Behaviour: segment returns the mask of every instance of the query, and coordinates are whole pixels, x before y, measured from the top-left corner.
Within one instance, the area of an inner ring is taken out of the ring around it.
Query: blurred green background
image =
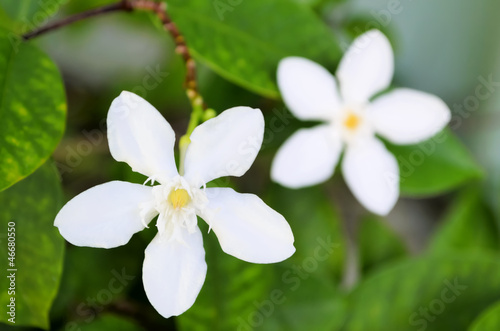
[[[293,119],[270,85],[248,84],[226,74],[225,68],[197,52],[205,46],[195,40],[200,90],[207,104],[218,112],[237,105],[262,108],[267,122],[264,146],[251,170],[241,178],[225,179],[221,184],[233,186],[240,192],[256,193],[287,218],[295,234],[297,253],[290,259],[276,265],[252,265],[223,254],[213,233],[203,230],[208,266],[207,280],[194,306],[180,317],[164,320],[151,306],[142,289],[141,268],[145,248],[156,232],[154,226],[136,235],[126,246],[108,250],[77,247],[64,243],[51,227],[48,231],[53,253],[47,280],[33,286],[52,286],[54,293],[33,300],[44,301],[42,311],[51,307],[49,315],[26,310],[26,325],[13,327],[0,323],[0,329],[32,330],[29,325],[58,330],[451,330],[500,330],[500,258],[499,254],[500,196],[500,129],[500,86],[490,86],[483,81],[500,82],[500,20],[500,2],[493,0],[293,0],[267,1],[276,11],[266,13],[275,19],[272,25],[262,17],[251,16],[265,1],[221,1],[231,7],[218,24],[240,24],[238,28],[257,25],[266,41],[279,43],[279,38],[294,40],[282,26],[297,25],[297,30],[313,30],[306,22],[296,21],[295,11],[313,13],[335,37],[317,49],[318,60],[334,73],[341,52],[353,38],[370,28],[378,28],[388,35],[395,50],[396,65],[394,85],[413,88],[436,94],[445,100],[455,115],[450,127],[471,153],[463,152],[457,140],[457,154],[444,161],[430,156],[402,186],[402,197],[390,215],[383,219],[369,214],[355,201],[338,172],[330,181],[317,187],[293,191],[270,182],[269,166],[278,147],[298,128],[309,125]],[[68,26],[33,40],[55,62],[63,77],[68,109],[65,133],[50,161],[31,176],[0,194],[0,205],[6,215],[34,202],[12,205],[13,197],[46,188],[61,195],[58,205],[94,185],[116,179],[142,183],[146,179],[112,159],[107,146],[105,120],[111,102],[123,89],[142,95],[162,113],[180,137],[186,129],[191,109],[183,88],[184,64],[174,50],[174,43],[152,14],[134,12],[105,15]],[[208,7],[217,20],[216,0],[200,6],[198,1],[172,1],[172,16],[181,28],[190,24],[182,12]],[[111,2],[105,0],[65,1],[51,21]],[[435,173],[445,177],[455,171],[457,177],[435,190],[424,181]],[[476,95],[478,86],[485,86],[491,95],[472,107],[474,111],[460,111]],[[0,0],[7,16],[15,14],[16,0]],[[237,50],[227,48],[228,68],[238,63]],[[58,207],[45,212],[44,224],[50,227]],[[51,177],[52,168],[58,168],[63,194]],[[109,284],[112,279],[123,280],[120,290],[112,291]],[[393,150],[403,157],[418,147]],[[186,43],[190,45],[189,35],[196,35],[196,29],[186,34]],[[24,218],[39,218],[35,210]],[[24,226],[18,224],[19,244]],[[327,254],[325,259],[318,258],[318,251]]]

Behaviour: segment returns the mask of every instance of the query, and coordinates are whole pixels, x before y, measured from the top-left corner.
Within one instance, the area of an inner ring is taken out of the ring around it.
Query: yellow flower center
[[[169,195],[169,201],[174,208],[175,209],[179,209],[183,207],[191,201],[191,199],[187,191],[183,189],[177,189],[172,191]]]
[[[344,126],[350,130],[355,130],[359,126],[361,121],[360,117],[352,112],[350,112],[344,121]]]

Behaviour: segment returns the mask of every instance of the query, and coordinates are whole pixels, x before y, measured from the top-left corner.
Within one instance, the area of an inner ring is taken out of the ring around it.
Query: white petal
[[[362,205],[372,212],[380,215],[384,215],[388,214],[395,204],[399,195],[399,170],[397,162],[395,158],[378,139],[373,138],[357,145],[347,146],[342,164],[342,169],[345,180],[354,195]]]
[[[283,261],[292,255],[295,251],[293,244],[294,238],[290,227],[283,216],[268,206],[258,197],[252,194],[240,194],[229,188],[207,188],[206,192],[209,200],[208,206],[202,211],[200,216],[210,225],[218,239],[223,251],[242,260],[253,263],[273,263]]]
[[[369,100],[369,98],[388,87],[392,79],[394,70],[394,60],[392,48],[387,38],[379,30],[371,30],[355,39],[353,43],[344,55],[337,70],[337,77],[340,83],[340,88],[342,96],[347,103],[362,104]]]
[[[96,186],[81,193],[68,202],[60,211],[56,217],[54,225],[59,228],[61,235],[68,241],[74,245],[104,248],[111,248],[126,244],[134,233],[142,230],[156,214],[148,213],[149,218],[141,221],[141,206],[146,205],[153,200],[152,187],[118,181],[113,181]]]
[[[261,110],[247,107],[235,107],[225,111],[216,117],[205,122],[197,127],[190,136],[191,142],[186,151],[185,164],[185,178],[191,183],[201,185],[219,177],[230,176],[241,176],[248,170],[254,161],[261,147],[264,131],[264,119]]]
[[[278,151],[273,162],[271,172],[271,176],[273,180],[285,186],[292,188],[298,188],[317,184],[325,181],[330,178],[333,174],[342,149],[342,144],[340,138],[333,133],[331,126],[323,125],[309,129],[301,129],[291,136],[281,147]]]
[[[304,120],[330,120],[334,114],[340,107],[340,98],[338,92],[337,84],[332,74],[323,67],[316,63],[307,59],[298,57],[288,57],[280,61],[278,68],[277,76],[278,85],[285,103],[294,115],[298,118]]]
[[[170,125],[158,111],[144,99],[130,92],[123,91],[113,102],[110,108],[107,119],[108,137],[111,155],[118,161],[125,162],[131,166],[132,170],[152,178],[164,184],[177,175],[174,153],[175,134]]]
[[[415,144],[431,137],[442,130],[451,119],[451,113],[447,105],[439,98],[431,94],[409,89],[397,89],[376,99],[369,107],[367,111],[371,117],[376,131],[381,135],[396,144]]]
[[[194,233],[189,234],[186,229],[182,229],[183,233],[183,242],[174,239],[170,240],[165,239],[159,235],[156,236],[146,249],[143,267],[143,283],[146,294],[150,302],[153,306],[163,317],[167,318],[180,315],[193,305],[203,285],[205,279],[207,268],[202,236],[198,227]]]

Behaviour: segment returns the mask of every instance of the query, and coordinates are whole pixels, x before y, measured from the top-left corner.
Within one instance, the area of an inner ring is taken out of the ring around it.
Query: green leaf
[[[389,227],[382,218],[374,216],[368,216],[363,218],[360,225],[358,241],[359,245],[359,252],[361,271],[364,275],[365,274],[380,266],[382,264],[406,256],[408,252],[402,240]]]
[[[177,318],[179,329],[188,331],[221,330],[236,330],[244,317],[252,314],[259,309],[260,302],[266,300],[272,283],[273,265],[264,265],[248,263],[223,253],[214,234],[204,235],[204,243],[208,268],[206,280],[200,293],[194,305],[186,312]],[[207,232],[204,226],[203,233]]]
[[[405,146],[399,146],[388,144],[389,150],[394,154],[398,161],[400,169],[400,176],[401,194],[411,196],[423,196],[438,195],[456,188],[465,183],[482,177],[483,171],[457,137],[450,130],[446,129],[429,140],[417,145]]]
[[[35,173],[9,189],[0,193],[0,224],[0,259],[3,263],[4,270],[10,267],[6,264],[14,262],[15,284],[15,317],[15,326],[34,326],[48,329],[49,325],[48,314],[53,300],[56,295],[62,270],[64,250],[64,241],[53,224],[55,217],[61,206],[62,193],[58,176],[54,167],[49,164],[45,164]],[[10,285],[9,279],[4,276],[0,278],[0,285],[3,290],[0,293],[0,300],[2,307],[6,307],[11,297],[7,291]],[[15,233],[15,261],[8,260],[8,233]],[[11,317],[4,312],[0,317],[1,322],[11,323],[6,320]],[[15,222],[14,231],[8,230],[10,222]]]
[[[204,239],[208,269],[206,281],[194,305],[185,313],[178,317],[178,324],[181,330],[244,330],[256,328],[266,330],[303,330],[309,325],[317,326],[316,330],[329,330],[334,326],[340,324],[344,303],[336,288],[335,283],[340,281],[345,246],[340,229],[340,220],[321,190],[314,188],[298,191],[292,191],[273,185],[268,201],[270,206],[283,214],[294,230],[296,252],[292,257],[278,264],[260,265],[244,262],[222,252],[219,244],[213,234],[205,235]],[[310,293],[319,293],[313,297]],[[308,312],[299,314],[300,310]]]
[[[5,0],[0,6],[3,8],[10,18],[18,22],[22,22],[24,26],[23,29],[25,33],[29,29],[33,29],[45,23],[47,20],[58,12],[60,6],[68,0]]]
[[[94,321],[90,323],[81,322],[77,327],[71,329],[82,331],[106,331],[110,330],[131,331],[143,331],[144,329],[133,322],[124,317],[114,315],[110,314],[104,314]],[[70,330],[67,326],[62,330]]]
[[[479,189],[474,188],[466,190],[460,194],[449,211],[445,216],[439,229],[435,232],[429,247],[430,252],[441,252],[447,250],[476,250],[480,251],[485,250],[498,250],[499,246],[499,232],[492,213],[489,208],[483,200],[483,196]]]
[[[315,331],[330,330],[341,323],[344,312],[344,301],[333,284],[320,278],[315,272],[310,272],[303,267],[309,268],[309,261],[303,260],[300,265],[288,262],[268,265],[251,264],[227,255],[220,250],[219,245],[213,237],[204,238],[207,257],[208,271],[205,283],[194,305],[186,312],[177,318],[179,330],[199,331],[210,330],[218,331],[247,330],[276,330],[299,331],[309,327]]]
[[[350,315],[343,330],[369,330],[373,331],[400,330],[463,330],[487,307],[500,299],[500,261],[496,255],[480,254],[463,254],[435,256],[428,256],[414,260],[404,261],[373,274],[358,286],[350,295],[348,309]]]
[[[273,294],[280,294],[279,299],[272,301],[268,299],[267,305],[263,305],[258,314],[246,316],[242,323],[242,330],[251,330],[280,331],[301,331],[305,330],[324,331],[338,330],[344,321],[346,314],[345,298],[339,291],[338,286],[327,280],[323,279],[312,273],[296,272],[297,268],[303,268],[305,264],[299,265],[288,265],[287,269],[283,267],[276,269],[276,277],[274,289],[270,291],[269,298],[273,299]],[[302,263],[308,263],[305,259]]]
[[[320,21],[310,8],[288,0],[273,0],[232,1],[222,0],[211,1],[201,0],[167,0],[172,18],[182,32],[191,51],[196,58],[204,62],[213,70],[225,78],[250,90],[268,97],[277,97],[278,93],[275,81],[277,65],[280,59],[292,55],[306,57],[332,68],[341,55],[340,49],[333,35],[326,25]]]
[[[471,331],[493,331],[500,330],[500,302],[496,303],[487,309],[476,319],[468,330]]]
[[[269,306],[267,310],[263,308],[259,311],[260,315],[252,316],[248,314],[245,318],[245,326],[268,331],[272,330],[295,331],[305,330],[326,331],[338,329],[345,317],[345,305],[344,298],[339,292],[338,287],[342,277],[346,245],[343,233],[343,229],[339,215],[328,198],[328,194],[317,187],[298,190],[290,190],[276,185],[272,185],[269,197],[269,205],[284,215],[294,231],[296,252],[292,257],[276,266],[274,276],[274,284],[267,297],[272,297],[273,291],[282,295],[282,299]],[[264,318],[262,323],[258,323],[260,317]]]
[[[0,28],[2,28],[10,31],[14,31],[15,29],[15,25],[16,25],[2,8],[0,5]],[[16,39],[20,39],[18,38],[16,37]]]
[[[286,263],[302,264],[304,260],[317,255],[318,247],[322,247],[329,255],[327,259],[318,264],[318,268],[317,273],[322,275],[328,279],[340,282],[342,275],[344,263],[346,242],[345,243],[344,232],[340,217],[336,209],[332,206],[332,202],[328,198],[328,194],[319,187],[314,187],[297,190],[290,190],[277,185],[273,185],[269,197],[269,205],[283,215],[289,223],[295,236],[295,242],[296,252]]]
[[[85,247],[69,246],[66,251],[66,256],[64,266],[64,272],[61,280],[60,289],[54,302],[51,312],[52,316],[58,318],[68,315],[78,314],[78,318],[87,322],[93,320],[97,312],[101,311],[111,304],[120,300],[136,286],[142,288],[142,264],[144,257],[144,250],[149,242],[144,241],[141,236],[143,232],[155,232],[147,230],[133,236],[130,242],[125,245],[111,249],[105,249]],[[148,302],[147,307],[151,307]]]
[[[27,43],[16,44],[12,39],[12,34],[0,29],[0,191],[8,187],[32,173],[46,161],[57,145],[62,136],[64,130],[66,113],[65,94],[60,74],[52,61],[43,53],[33,46]]]

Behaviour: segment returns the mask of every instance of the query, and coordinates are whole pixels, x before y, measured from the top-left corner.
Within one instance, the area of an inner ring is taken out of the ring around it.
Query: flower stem
[[[184,174],[184,164],[187,148],[190,143],[190,136],[191,134],[199,123],[200,122],[200,118],[203,114],[203,109],[200,107],[193,107],[193,111],[192,111],[186,134],[181,137],[179,143],[180,160],[179,161],[179,173],[182,177]]]
[[[216,116],[216,112],[212,109],[204,109],[200,106],[194,106],[191,115],[186,134],[182,136],[179,142],[180,159],[179,166],[179,172],[181,176],[184,175],[184,161],[187,148],[191,141],[190,137],[195,128],[201,123],[207,120]]]

